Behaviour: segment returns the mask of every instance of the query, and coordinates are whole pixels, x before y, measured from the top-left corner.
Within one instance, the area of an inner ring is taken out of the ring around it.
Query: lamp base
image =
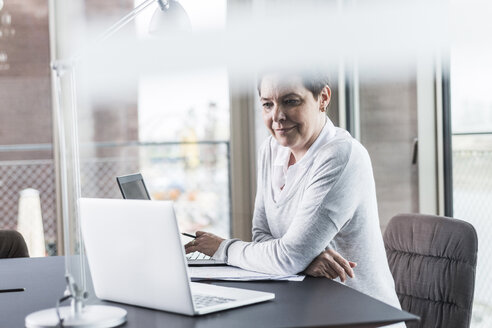
[[[63,320],[63,327],[87,328],[92,327],[98,328],[115,327],[125,323],[127,318],[127,311],[118,307],[102,305],[86,305],[80,314],[74,317],[72,308],[69,306],[59,308],[60,315]],[[58,324],[58,318],[55,307],[50,309],[44,310],[32,313],[27,316],[25,320],[25,326],[28,328],[56,328]]]

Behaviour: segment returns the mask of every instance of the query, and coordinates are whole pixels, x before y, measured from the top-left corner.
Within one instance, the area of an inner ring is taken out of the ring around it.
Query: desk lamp
[[[25,326],[29,328],[34,327],[114,327],[125,323],[127,319],[127,311],[118,307],[103,305],[87,305],[88,293],[86,289],[85,264],[84,248],[80,228],[78,200],[81,194],[80,188],[78,140],[75,77],[75,67],[77,62],[82,59],[83,54],[66,60],[55,60],[51,65],[55,78],[57,130],[59,137],[62,207],[64,228],[65,273],[67,287],[64,296],[56,303],[56,307],[32,313],[25,318]],[[149,31],[152,35],[162,36],[167,33],[180,34],[191,32],[191,26],[190,21],[183,7],[175,0],[146,0],[102,33],[92,44],[94,46],[106,40],[132,20],[151,4],[157,2],[159,7],[152,16]],[[70,100],[69,106],[63,106],[62,83],[62,77],[68,77],[69,96]],[[71,306],[60,307],[60,302],[71,299]],[[72,232],[78,240],[72,246],[69,238]],[[79,265],[78,269],[70,267],[73,260]],[[80,283],[76,282],[75,276],[79,277]]]

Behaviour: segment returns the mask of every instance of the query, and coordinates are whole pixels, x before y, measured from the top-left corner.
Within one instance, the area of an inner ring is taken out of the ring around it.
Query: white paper
[[[304,279],[305,275],[274,275],[245,270],[241,269],[237,267],[229,266],[194,266],[188,268],[191,280],[195,281],[200,280],[217,280],[240,281],[269,280],[301,281]]]

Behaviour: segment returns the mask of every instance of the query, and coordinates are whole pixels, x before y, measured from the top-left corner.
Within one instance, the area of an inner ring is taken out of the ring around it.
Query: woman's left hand
[[[221,243],[224,239],[211,233],[200,231],[196,231],[196,238],[190,242],[185,245],[186,254],[197,251],[209,256],[213,256],[219,247]]]
[[[331,279],[336,279],[338,276],[342,282],[346,281],[347,277],[354,278],[354,274],[353,269],[358,265],[354,262],[348,261],[339,254],[339,253],[332,249],[327,249],[315,258],[311,263],[304,271],[307,275],[318,277],[325,277]]]

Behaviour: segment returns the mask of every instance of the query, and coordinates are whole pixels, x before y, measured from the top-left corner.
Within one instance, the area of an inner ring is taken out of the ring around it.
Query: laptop
[[[200,315],[274,299],[276,295],[272,293],[191,282],[189,277],[187,264],[176,219],[171,201],[158,201],[81,198],[80,202],[81,224],[82,233],[96,296],[101,299],[189,315]]]
[[[142,176],[140,173],[130,174],[131,175],[120,176],[116,178],[119,187],[122,195],[124,199],[132,199],[151,200],[150,196]],[[211,257],[199,252],[194,252],[186,255],[188,263],[188,265],[193,266],[225,265],[228,264],[224,261],[212,259]]]

